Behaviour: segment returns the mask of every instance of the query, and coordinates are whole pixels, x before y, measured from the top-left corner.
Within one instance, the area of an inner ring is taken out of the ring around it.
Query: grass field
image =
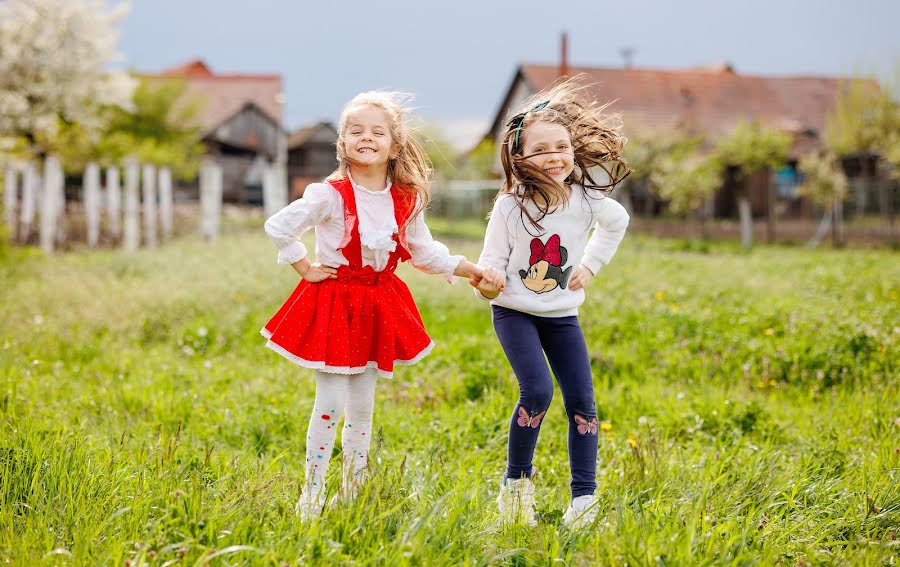
[[[900,560],[900,256],[895,252],[757,247],[748,255],[729,245],[653,240],[629,234],[616,259],[593,280],[581,318],[591,352],[599,414],[603,423],[598,468],[601,515],[593,530],[575,534],[558,525],[569,494],[564,414],[558,393],[547,415],[536,454],[539,526],[498,528],[494,500],[505,462],[506,425],[517,395],[514,379],[492,331],[487,304],[476,300],[464,281],[450,288],[440,278],[401,268],[437,346],[427,359],[378,384],[372,478],[354,504],[328,510],[318,523],[302,524],[293,511],[302,484],[305,430],[314,395],[312,376],[264,348],[258,331],[297,282],[292,269],[276,265],[274,248],[259,231],[235,231],[213,245],[188,238],[133,255],[110,251],[48,257],[15,249],[0,266],[0,561],[6,564],[295,565],[589,564],[894,565]],[[477,259],[479,225],[434,222],[452,249]],[[333,466],[329,481],[336,488],[340,467]]]

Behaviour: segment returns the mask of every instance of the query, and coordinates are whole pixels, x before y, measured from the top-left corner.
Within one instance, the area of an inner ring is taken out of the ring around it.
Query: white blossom
[[[128,12],[129,5],[123,2],[109,8],[105,0],[6,0],[0,3],[0,134],[52,132],[59,118],[79,123],[88,128],[101,126],[98,107],[106,104],[129,108],[136,81],[123,72],[111,70],[110,65],[123,59],[116,49],[119,34],[118,26]]]

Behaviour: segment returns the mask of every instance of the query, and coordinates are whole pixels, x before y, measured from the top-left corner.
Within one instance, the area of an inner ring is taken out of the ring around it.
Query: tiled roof
[[[569,76],[582,74],[590,95],[600,102],[616,101],[609,110],[622,114],[626,133],[688,127],[716,137],[727,134],[739,120],[757,120],[767,125],[796,133],[824,135],[826,113],[835,105],[843,79],[828,77],[794,76],[773,77],[736,74],[728,64],[702,69],[668,70],[617,68],[569,67]],[[521,65],[513,84],[521,78],[533,93],[553,84],[559,77],[559,66]],[[492,136],[505,119],[510,97],[508,93],[491,131]]]
[[[290,150],[305,143],[317,134],[325,130],[325,135],[330,138],[337,138],[337,132],[333,124],[328,121],[322,121],[302,127],[291,134],[288,139],[287,146]]]
[[[187,82],[187,96],[200,98],[203,102],[197,121],[205,134],[239,111],[248,102],[252,102],[280,125],[282,121],[282,107],[283,97],[281,76],[276,74],[214,74],[202,60],[194,60],[154,75],[145,74],[144,77],[181,78]]]

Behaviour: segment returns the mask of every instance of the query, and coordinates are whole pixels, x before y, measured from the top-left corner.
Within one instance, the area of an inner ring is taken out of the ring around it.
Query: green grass
[[[0,561],[12,564],[346,564],[630,564],[895,565],[900,553],[900,408],[897,344],[900,333],[900,263],[895,252],[823,251],[758,247],[748,255],[727,244],[695,246],[628,236],[616,260],[593,280],[581,316],[592,358],[599,414],[607,427],[600,444],[598,482],[603,507],[597,526],[585,533],[572,533],[558,525],[568,494],[565,422],[558,392],[547,415],[536,454],[539,526],[498,528],[493,500],[505,463],[506,425],[518,391],[490,325],[489,310],[462,281],[450,288],[439,278],[401,267],[438,347],[423,361],[378,384],[372,478],[356,503],[329,509],[318,524],[304,525],[293,513],[303,475],[305,429],[314,396],[312,376],[264,348],[258,331],[297,281],[290,268],[276,265],[274,247],[255,231],[209,244],[188,238],[133,255],[108,251],[52,257],[12,250],[0,269]],[[451,248],[477,259],[480,243],[452,236],[480,236],[473,224],[435,222]],[[332,491],[339,477],[336,465],[328,476]]]

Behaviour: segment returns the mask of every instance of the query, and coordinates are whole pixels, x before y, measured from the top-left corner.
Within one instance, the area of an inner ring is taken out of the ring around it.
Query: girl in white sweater
[[[521,520],[534,525],[532,461],[542,420],[550,405],[553,387],[544,353],[559,384],[569,422],[568,444],[571,475],[571,502],[562,520],[576,527],[592,522],[596,514],[597,419],[589,356],[576,313],[585,298],[584,290],[600,268],[609,263],[624,235],[630,217],[622,206],[606,195],[630,172],[622,160],[623,139],[618,133],[617,119],[604,113],[606,107],[581,101],[576,84],[570,81],[534,96],[508,123],[500,154],[506,179],[491,212],[479,265],[505,274],[505,288],[491,280],[482,280],[475,292],[491,301],[495,330],[519,383],[520,395],[514,407],[509,430],[508,463],[497,504],[504,521]]]

